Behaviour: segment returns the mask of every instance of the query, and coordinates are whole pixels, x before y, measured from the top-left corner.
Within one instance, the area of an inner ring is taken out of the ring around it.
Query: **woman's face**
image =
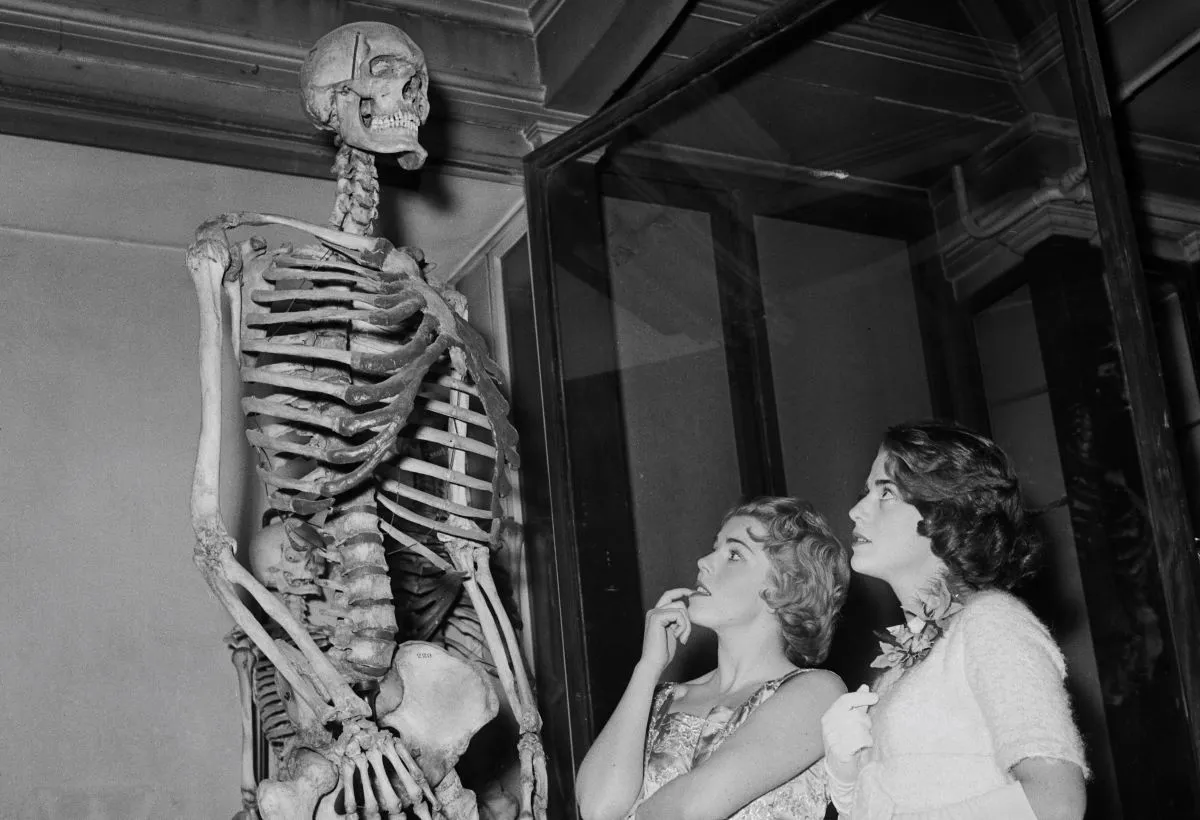
[[[761,524],[749,516],[735,516],[723,525],[716,537],[712,551],[698,559],[697,591],[688,600],[688,613],[693,623],[713,629],[729,625],[748,622],[770,611],[762,595],[769,583],[771,561],[760,545],[766,534]]]
[[[887,454],[882,448],[872,464],[863,495],[848,514],[854,525],[852,543],[851,567],[856,572],[881,579],[895,586],[897,582],[920,582],[934,574],[942,563],[932,552],[930,539],[918,533],[917,529],[922,517],[916,507],[904,500],[886,470]]]

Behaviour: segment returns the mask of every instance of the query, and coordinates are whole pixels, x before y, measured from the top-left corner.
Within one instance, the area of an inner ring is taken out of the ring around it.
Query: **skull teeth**
[[[415,132],[419,126],[419,119],[412,112],[399,112],[385,117],[372,117],[369,127],[371,131],[379,131],[400,129]]]

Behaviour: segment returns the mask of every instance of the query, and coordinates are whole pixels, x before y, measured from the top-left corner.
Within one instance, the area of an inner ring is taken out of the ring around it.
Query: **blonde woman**
[[[583,820],[624,820],[788,818],[792,820],[819,820],[825,816],[827,802],[820,727],[821,714],[846,690],[838,675],[814,667],[826,657],[849,580],[848,557],[822,517],[807,503],[791,498],[762,498],[729,511],[710,551],[699,559],[695,587],[667,590],[646,617],[642,656],[615,711],[583,761],[577,777],[577,799]],[[679,644],[687,641],[693,627],[710,628],[717,636],[717,668],[683,685],[658,682]]]

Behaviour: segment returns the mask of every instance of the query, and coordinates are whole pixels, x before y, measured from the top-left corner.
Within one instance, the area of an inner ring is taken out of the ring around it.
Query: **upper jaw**
[[[695,594],[711,596],[711,592],[704,584],[697,580],[695,587]]]
[[[407,110],[399,110],[387,115],[372,115],[369,124],[364,123],[364,127],[370,132],[379,133],[387,131],[404,131],[415,137],[420,125],[420,121],[415,113]]]
[[[856,546],[861,544],[870,543],[869,539],[856,530],[852,533],[851,546]]]

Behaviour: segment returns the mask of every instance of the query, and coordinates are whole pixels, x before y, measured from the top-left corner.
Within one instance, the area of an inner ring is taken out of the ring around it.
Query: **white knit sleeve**
[[[1081,740],[1073,719],[1065,685],[1065,664],[1060,651],[1046,628],[1019,600],[1005,593],[986,592],[971,600],[960,615],[961,623],[957,624],[963,643],[966,679],[993,737],[998,764],[1006,771],[1024,759],[1039,757],[1073,762],[1088,774]]]

